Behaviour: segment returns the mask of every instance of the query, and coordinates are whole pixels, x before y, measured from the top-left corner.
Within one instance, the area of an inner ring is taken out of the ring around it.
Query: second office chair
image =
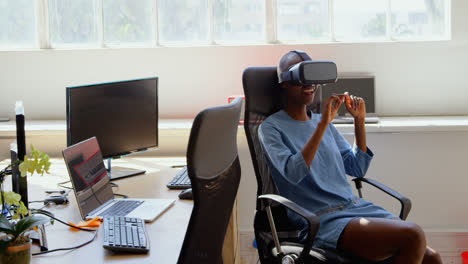
[[[222,253],[223,243],[240,181],[241,170],[238,156],[237,143],[237,132],[242,102],[239,97],[228,105],[209,108],[202,111],[197,115],[193,123],[190,135],[187,152],[187,163],[188,175],[191,181],[194,204],[192,213],[178,261],[179,264],[195,263],[216,264],[222,263]]]

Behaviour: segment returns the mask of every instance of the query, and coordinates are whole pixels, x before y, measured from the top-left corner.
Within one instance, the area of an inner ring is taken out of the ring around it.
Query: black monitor
[[[111,180],[141,174],[146,171],[126,168],[111,168],[110,160],[131,154],[158,148],[158,77],[89,85],[70,87],[66,88],[67,143],[70,146],[95,136],[98,140],[103,157],[108,159],[108,172]]]

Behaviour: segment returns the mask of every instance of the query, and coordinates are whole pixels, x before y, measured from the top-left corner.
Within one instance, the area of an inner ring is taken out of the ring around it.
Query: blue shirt
[[[309,169],[301,153],[302,148],[313,134],[321,118],[321,114],[312,114],[311,119],[307,121],[298,121],[291,118],[285,111],[281,110],[267,118],[260,126],[258,134],[268,160],[273,179],[280,194],[312,212],[318,215],[322,213],[347,204],[356,199],[346,178],[346,174],[356,177],[364,177],[374,154],[368,148],[366,153],[362,152],[355,144],[352,148],[331,122],[327,127]]]

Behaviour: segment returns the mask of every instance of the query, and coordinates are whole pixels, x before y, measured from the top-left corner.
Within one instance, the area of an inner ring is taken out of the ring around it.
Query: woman
[[[264,148],[274,181],[281,195],[286,197],[318,215],[320,219],[320,227],[314,241],[314,246],[333,248],[371,260],[383,260],[394,255],[394,263],[416,264],[442,263],[439,254],[427,246],[424,233],[420,227],[415,224],[401,220],[396,216],[369,202],[354,196],[345,174],[357,177],[364,177],[373,155],[372,151],[367,147],[364,122],[365,112],[365,105],[362,98],[346,94],[331,96],[322,103],[322,114],[312,114],[306,107],[312,103],[317,87],[296,85],[288,82],[281,83],[284,100],[284,108],[267,118],[259,128],[259,137]],[[352,148],[331,122],[343,102],[347,111],[354,117],[355,143]],[[281,58],[278,68],[278,74],[287,71],[290,67],[304,60],[297,51],[290,51]],[[290,218],[300,225],[305,223],[294,214],[290,214]]]

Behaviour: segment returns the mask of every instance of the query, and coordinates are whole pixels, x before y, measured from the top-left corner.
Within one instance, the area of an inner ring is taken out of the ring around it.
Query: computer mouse
[[[192,190],[193,189],[189,188],[184,190],[180,193],[179,193],[178,197],[181,199],[186,199],[190,200],[194,199],[192,197]]]

